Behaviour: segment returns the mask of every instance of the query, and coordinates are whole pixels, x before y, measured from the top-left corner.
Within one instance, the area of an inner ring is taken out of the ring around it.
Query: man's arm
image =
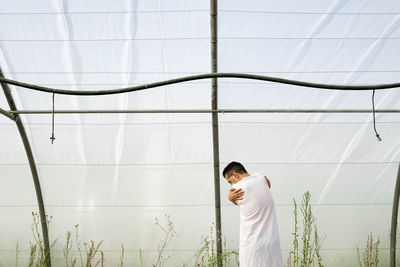
[[[228,198],[233,204],[237,205],[237,200],[243,200],[244,191],[240,188],[236,189],[232,188],[229,191]],[[269,179],[265,176],[265,179],[269,188],[271,188],[271,183]]]
[[[243,198],[244,192],[241,187],[237,189],[231,188],[229,191],[228,198],[233,204],[237,205],[237,200],[242,200]]]

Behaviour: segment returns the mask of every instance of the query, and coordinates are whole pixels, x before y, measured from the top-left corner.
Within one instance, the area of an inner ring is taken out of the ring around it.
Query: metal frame
[[[4,78],[5,77],[0,77],[0,82],[2,82],[38,91],[57,94],[74,95],[88,96],[93,95],[107,95],[124,93],[144,90],[152,88],[175,84],[183,82],[215,78],[235,78],[246,79],[270,82],[293,85],[297,86],[322,89],[339,90],[378,90],[394,88],[400,88],[400,82],[387,84],[363,85],[351,85],[329,84],[314,83],[302,81],[279,78],[268,76],[251,74],[241,73],[210,73],[206,74],[193,75],[146,84],[131,87],[102,90],[69,90],[53,88],[35,85]]]
[[[398,210],[399,206],[400,188],[400,162],[399,164],[395,188],[393,202],[392,213],[391,228],[390,249],[390,265],[391,267],[395,267],[396,261],[396,242],[397,226]]]
[[[222,113],[371,113],[373,110],[363,109],[280,109],[274,109],[270,110],[264,109],[231,109],[227,110],[55,110],[54,113],[61,114],[82,114],[105,113],[211,113],[215,114]],[[391,225],[390,254],[390,266],[395,267],[396,251],[396,241],[397,223],[400,192],[400,163],[399,163],[393,201]],[[50,110],[12,110],[9,112],[0,108],[0,113],[13,120],[22,125],[21,121],[19,119],[19,114],[25,114],[29,115],[40,114],[50,114],[54,112]],[[39,183],[37,188],[35,182],[35,187],[38,199],[39,207],[43,206],[43,214],[45,214],[43,202]],[[385,110],[375,110],[376,113],[400,113],[400,110],[395,109],[391,110],[383,109]],[[33,163],[34,168],[32,169],[31,160],[29,161],[34,181],[37,174],[34,162]],[[5,93],[10,94],[12,102],[13,100],[7,85],[1,82],[1,84]],[[48,241],[47,224],[44,229],[42,224],[42,228],[44,239]],[[216,219],[220,212],[220,203],[218,207],[216,202]],[[26,134],[22,134],[20,130],[22,140],[26,139],[28,147],[29,143],[26,138]],[[219,199],[219,190],[215,192],[216,200]],[[221,238],[221,232],[217,234],[217,238]],[[216,165],[214,165],[214,175],[216,172]],[[32,153],[27,151],[28,158]],[[15,107],[15,104],[11,104],[10,108]],[[218,175],[218,186],[219,184],[219,172]],[[42,223],[42,212],[40,212]],[[0,75],[2,75],[1,68],[0,70]],[[218,143],[214,143],[215,147]],[[219,161],[218,163],[218,171],[219,169]],[[40,192],[40,196],[38,195],[38,191]],[[50,261],[48,266],[51,266]],[[25,142],[24,145],[26,149]]]
[[[12,113],[7,111],[0,108],[0,114],[2,114],[9,118],[10,119],[15,121],[15,117]]]
[[[51,256],[50,251],[48,230],[45,210],[42,193],[38,174],[35,162],[30,144],[24,127],[22,122],[19,118],[19,114],[13,114],[15,122],[25,149],[31,171],[32,176],[35,188],[36,195],[38,204],[43,238],[45,254],[46,262],[47,266],[51,267]],[[0,82],[4,93],[8,103],[11,110],[16,111],[17,109],[12,95],[9,87],[5,82]],[[1,68],[0,69],[0,77],[4,77]],[[2,114],[7,115],[2,112]]]
[[[171,109],[137,110],[84,110],[80,109],[80,110],[19,110],[13,110],[9,112],[5,111],[4,112],[7,117],[20,114],[30,115],[41,114],[53,114],[51,113],[60,114],[97,114],[140,113],[147,114],[170,113],[239,113],[372,113],[374,110],[364,109],[214,109],[210,110],[206,109]],[[375,113],[400,113],[400,109],[382,109],[380,110],[375,110]]]
[[[217,100],[217,77],[243,78],[241,74],[214,74],[201,75],[201,79],[206,78],[213,78],[212,89],[212,110],[187,110],[183,109],[177,110],[54,110],[17,110],[7,83],[13,84],[35,90],[52,93],[72,95],[101,95],[122,93],[153,88],[170,84],[177,83],[200,78],[192,76],[150,84],[122,89],[94,91],[75,91],[54,89],[21,83],[3,78],[3,74],[0,68],[0,82],[2,86],[11,110],[7,111],[0,109],[0,113],[11,119],[15,120],[25,148],[31,169],[36,191],[40,213],[43,236],[48,258],[47,266],[51,266],[48,233],[41,190],[37,172],[32,152],[22,123],[19,119],[19,114],[47,114],[56,113],[60,114],[89,113],[212,113],[213,133],[214,161],[215,208],[216,220],[217,250],[217,255],[222,255],[222,250],[221,237],[220,193],[219,178],[219,155],[218,132],[218,114],[221,113],[370,113],[374,110],[362,109],[254,109],[218,109]],[[394,267],[396,242],[395,234],[397,227],[397,218],[400,189],[400,170],[397,179],[392,212],[391,245],[390,262]],[[324,85],[321,88],[339,90],[368,90],[394,88],[399,87],[400,83],[392,84],[355,86],[335,85]],[[312,84],[305,82],[291,81],[263,76],[253,77],[246,75],[250,79],[255,79],[319,88],[317,84]],[[375,110],[376,113],[400,113],[399,109],[384,109],[382,110]],[[222,266],[221,260],[217,265]]]
[[[218,262],[218,267],[222,267],[222,240],[221,217],[220,183],[219,144],[218,112],[212,112],[212,125],[213,147],[213,156],[214,178],[215,211],[216,235],[217,258]],[[215,75],[218,71],[218,39],[217,16],[218,9],[217,6],[217,0],[210,0],[210,20],[211,38],[210,42],[211,58],[211,72]],[[211,110],[218,110],[218,84],[217,77],[213,77],[211,80]]]
[[[48,233],[42,196],[36,168],[31,149],[22,123],[19,119],[19,114],[49,114],[53,113],[62,114],[75,114],[80,113],[84,114],[101,113],[212,113],[214,164],[215,210],[216,220],[217,255],[222,255],[221,224],[220,187],[219,178],[219,153],[218,130],[218,113],[225,113],[372,113],[374,110],[364,109],[218,109],[217,100],[217,84],[216,77],[213,78],[212,87],[212,105],[210,110],[205,109],[191,110],[186,109],[168,110],[72,110],[17,110],[9,88],[7,84],[8,80],[4,78],[0,68],[0,82],[9,103],[11,111],[6,111],[0,108],[0,113],[15,121],[19,130],[26,151],[34,181],[40,213],[42,229],[46,251],[48,251],[48,266],[51,266]],[[400,171],[399,171],[393,205],[392,218],[392,225],[390,263],[395,262],[395,255],[396,241],[395,234],[397,227],[397,218],[400,189]],[[377,113],[400,113],[399,109],[383,109],[374,111]],[[87,91],[77,95],[93,95],[106,94],[104,91]],[[362,86],[362,89],[357,87],[351,86],[352,89],[345,90],[372,90],[367,86]],[[69,94],[75,94],[67,91],[57,92],[57,89],[53,89],[52,93]],[[383,85],[388,88],[393,88],[398,86],[397,84]],[[222,262],[220,260],[217,265],[222,266]],[[163,85],[151,86],[147,89]],[[109,92],[110,95],[117,92]],[[44,91],[38,89],[33,90]]]
[[[11,110],[10,112],[0,109],[0,113],[15,121],[21,137],[28,159],[35,187],[40,215],[42,231],[46,255],[47,266],[50,267],[51,263],[49,241],[46,217],[41,189],[38,175],[32,151],[22,122],[19,118],[19,114],[73,114],[80,113],[84,114],[93,113],[211,113],[212,117],[213,152],[216,231],[216,239],[218,262],[218,267],[222,267],[221,208],[220,200],[219,147],[218,114],[223,113],[371,113],[371,110],[340,109],[342,110],[327,109],[323,110],[313,109],[255,109],[251,110],[239,109],[218,109],[218,82],[217,78],[239,78],[281,83],[299,86],[323,89],[344,90],[374,90],[394,88],[400,87],[400,83],[369,85],[342,85],[313,83],[279,78],[260,75],[237,73],[218,73],[218,48],[217,43],[218,39],[217,28],[217,0],[210,0],[211,58],[211,74],[206,74],[194,75],[147,84],[124,88],[105,90],[86,91],[57,89],[19,82],[5,78],[0,67],[0,82]],[[53,110],[22,110],[18,111],[17,109],[8,84],[48,93],[58,94],[87,96],[116,94],[137,91],[184,82],[211,78],[211,110]],[[397,218],[400,190],[400,163],[399,167],[393,204],[392,219],[390,260],[391,266],[395,267],[396,230],[397,228]],[[375,110],[376,113],[400,113],[400,110]]]

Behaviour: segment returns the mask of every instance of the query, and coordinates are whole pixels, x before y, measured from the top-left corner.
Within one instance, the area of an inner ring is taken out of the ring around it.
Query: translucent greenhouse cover
[[[79,238],[85,242],[102,240],[107,266],[116,266],[120,260],[122,243],[125,249],[125,265],[138,266],[141,252],[145,267],[154,263],[162,231],[154,223],[156,217],[165,227],[167,214],[171,218],[177,234],[165,248],[166,266],[181,266],[192,258],[215,221],[211,114],[55,114],[55,143],[51,144],[51,114],[41,115],[21,115],[37,165],[47,214],[53,216],[49,229],[50,241],[58,240],[52,251],[53,266],[64,266],[63,250],[67,231],[73,231],[79,223]],[[234,160],[243,163],[250,173],[261,173],[269,176],[276,205],[284,262],[292,246],[294,221],[293,198],[299,203],[304,192],[309,190],[320,236],[325,238],[320,252],[326,266],[355,266],[357,262],[357,247],[363,250],[370,231],[380,239],[380,260],[383,267],[388,265],[392,201],[400,150],[400,118],[398,114],[376,113],[376,127],[383,140],[375,138],[372,114],[226,113],[219,115],[220,168]],[[60,0],[14,1],[0,0],[0,66],[6,78],[49,87],[76,90],[90,90],[119,88],[191,75],[211,72],[210,31],[210,2],[201,0],[138,1],[78,0]],[[398,1],[310,1],[219,0],[218,5],[218,72],[251,73],[311,82],[355,85],[399,82],[400,69],[400,5]],[[27,158],[15,123],[4,116],[0,117],[0,266],[14,266],[18,244],[20,266],[26,266],[29,258],[29,241],[33,242],[31,213],[39,211]],[[371,109],[371,91],[339,91],[315,89],[265,82],[232,78],[218,80],[218,104],[220,109]],[[198,80],[143,91],[107,96],[55,96],[55,110],[95,109],[211,109],[211,80]],[[228,185],[221,175],[222,233],[229,249],[237,249],[239,244],[239,209],[227,200]],[[10,85],[17,108],[21,110],[51,110],[52,95]],[[375,101],[376,109],[400,109],[399,89],[376,90]],[[1,92],[0,108],[10,110],[5,97]]]

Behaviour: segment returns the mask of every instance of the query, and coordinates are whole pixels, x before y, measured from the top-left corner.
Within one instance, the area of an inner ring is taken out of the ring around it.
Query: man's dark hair
[[[248,173],[244,167],[241,163],[237,162],[231,162],[224,168],[223,172],[223,176],[225,179],[226,175],[231,176],[232,172],[236,172],[242,174]]]

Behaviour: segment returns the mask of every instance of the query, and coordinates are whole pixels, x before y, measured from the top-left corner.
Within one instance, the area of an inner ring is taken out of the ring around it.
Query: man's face
[[[227,182],[231,184],[231,185],[235,184],[240,181],[240,175],[237,173],[236,172],[232,172],[230,176],[227,175],[225,178],[226,178]]]

